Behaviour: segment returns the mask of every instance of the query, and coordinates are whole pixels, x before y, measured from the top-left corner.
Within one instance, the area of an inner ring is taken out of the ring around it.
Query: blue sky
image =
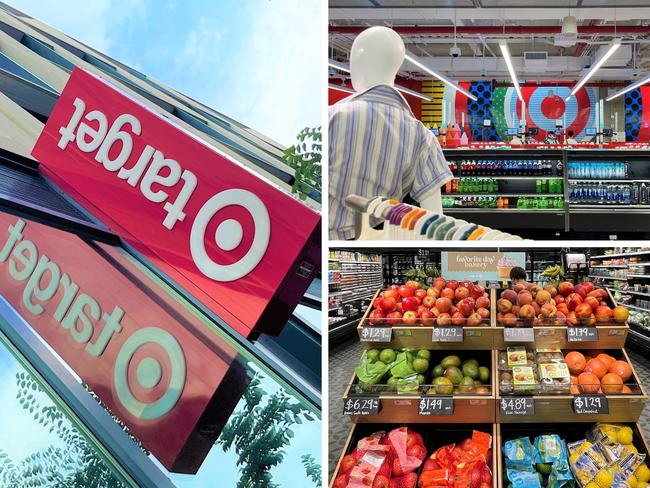
[[[83,42],[141,71],[286,145],[292,144],[297,133],[305,126],[319,126],[321,121],[321,66],[324,61],[320,38],[321,0],[60,0],[53,2],[38,0],[4,0],[13,6]]]

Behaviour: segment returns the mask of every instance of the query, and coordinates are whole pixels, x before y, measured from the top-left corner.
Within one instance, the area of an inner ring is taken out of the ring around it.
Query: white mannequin
[[[350,69],[352,85],[356,92],[361,92],[378,85],[385,85],[394,86],[394,80],[405,58],[405,46],[400,36],[394,30],[381,26],[375,26],[365,30],[357,36],[352,45],[350,56]],[[422,196],[419,203],[422,208],[432,211],[438,214],[442,214],[442,204],[440,186]]]

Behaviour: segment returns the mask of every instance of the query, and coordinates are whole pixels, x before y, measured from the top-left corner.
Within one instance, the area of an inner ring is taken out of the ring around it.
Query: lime
[[[386,364],[389,364],[395,361],[396,357],[396,352],[392,349],[385,349],[380,352],[379,356],[379,360]]]
[[[381,352],[377,349],[368,349],[366,353],[366,358],[368,358],[371,362],[375,362],[379,359],[380,353]]]

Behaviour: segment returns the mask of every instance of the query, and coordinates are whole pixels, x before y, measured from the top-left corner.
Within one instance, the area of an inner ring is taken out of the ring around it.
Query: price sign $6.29
[[[343,414],[356,416],[361,415],[378,415],[381,405],[379,397],[363,396],[356,396],[354,397],[349,397],[344,400],[344,405]]]

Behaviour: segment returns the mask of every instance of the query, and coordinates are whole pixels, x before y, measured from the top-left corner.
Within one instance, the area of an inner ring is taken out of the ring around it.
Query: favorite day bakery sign
[[[157,290],[117,249],[98,243],[91,246],[75,235],[0,212],[0,293],[75,372],[143,445],[170,471],[193,473],[197,471],[249,383],[237,351],[223,343],[219,347],[204,342],[199,335],[201,324],[177,302]]]
[[[509,274],[511,269],[516,266],[525,268],[525,253],[521,252],[477,252],[468,251],[464,252],[441,252],[441,273],[446,279],[463,280],[509,280]]]
[[[310,283],[320,261],[320,215],[247,168],[161,115],[149,109],[98,77],[75,67],[32,152],[46,174],[103,222],[172,277],[180,277],[194,287],[195,296],[232,327],[247,337],[253,332],[278,333]]]

